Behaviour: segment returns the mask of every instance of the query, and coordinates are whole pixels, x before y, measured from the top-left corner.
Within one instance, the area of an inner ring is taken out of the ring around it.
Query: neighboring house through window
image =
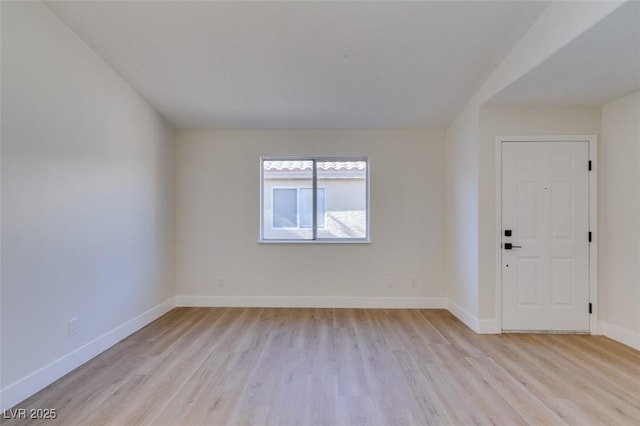
[[[368,159],[364,157],[316,158],[288,158],[266,157],[261,159],[261,241],[266,242],[300,241],[309,242],[368,242],[368,211]]]
[[[306,188],[272,188],[272,224],[273,228],[313,228],[313,188]],[[317,228],[324,228],[326,211],[325,204],[325,188],[317,188]]]

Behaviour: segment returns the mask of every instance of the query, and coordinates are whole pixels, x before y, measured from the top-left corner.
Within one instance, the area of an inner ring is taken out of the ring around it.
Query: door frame
[[[503,331],[502,310],[502,197],[502,149],[503,143],[525,142],[587,142],[591,167],[588,184],[589,190],[589,229],[592,234],[592,238],[589,247],[589,298],[592,305],[592,312],[589,319],[589,334],[601,334],[598,325],[598,264],[597,257],[598,235],[597,225],[598,221],[597,182],[598,165],[597,156],[597,135],[509,135],[509,136],[495,136],[495,230],[494,234],[495,242],[495,269],[496,291],[495,298],[497,327],[500,333]]]

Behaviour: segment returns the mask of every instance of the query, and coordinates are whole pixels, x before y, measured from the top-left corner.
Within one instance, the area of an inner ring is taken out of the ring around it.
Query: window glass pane
[[[345,160],[343,161],[317,161],[317,185],[324,188],[325,196],[326,221],[323,228],[318,228],[317,237],[323,239],[342,238],[340,239],[359,238],[367,238],[367,161],[351,161]]]
[[[297,227],[297,193],[296,189],[273,188],[273,228]]]
[[[290,240],[313,239],[313,228],[299,228],[298,188],[304,187],[311,188],[313,184],[312,180],[313,172],[313,161],[307,160],[263,160],[262,165],[262,240]]]
[[[310,228],[313,226],[313,222],[312,209],[313,205],[312,188],[300,188],[299,193],[299,200],[300,222],[300,228]]]
[[[312,188],[299,188],[299,216],[300,220],[299,225],[302,228],[312,228],[313,224],[312,208],[313,208]],[[318,188],[317,203],[317,228],[325,228],[325,188]]]

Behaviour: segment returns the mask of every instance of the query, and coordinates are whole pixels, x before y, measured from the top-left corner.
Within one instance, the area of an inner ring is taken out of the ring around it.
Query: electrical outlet
[[[393,288],[394,287],[394,283],[392,278],[385,278],[384,283],[385,281],[385,287],[389,289]]]
[[[68,336],[71,337],[76,335],[78,331],[78,318],[71,318],[68,322]]]
[[[216,279],[216,283],[217,287],[221,288],[225,287],[225,281],[223,276],[218,276]]]
[[[417,288],[417,279],[414,277],[413,276],[410,280],[410,287],[413,288]]]

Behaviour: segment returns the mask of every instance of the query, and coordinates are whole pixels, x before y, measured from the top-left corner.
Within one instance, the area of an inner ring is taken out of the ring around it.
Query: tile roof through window
[[[268,160],[264,162],[264,170],[269,171],[287,171],[308,170],[312,170],[312,161],[304,160]],[[321,170],[366,170],[366,161],[317,161],[317,168]]]

